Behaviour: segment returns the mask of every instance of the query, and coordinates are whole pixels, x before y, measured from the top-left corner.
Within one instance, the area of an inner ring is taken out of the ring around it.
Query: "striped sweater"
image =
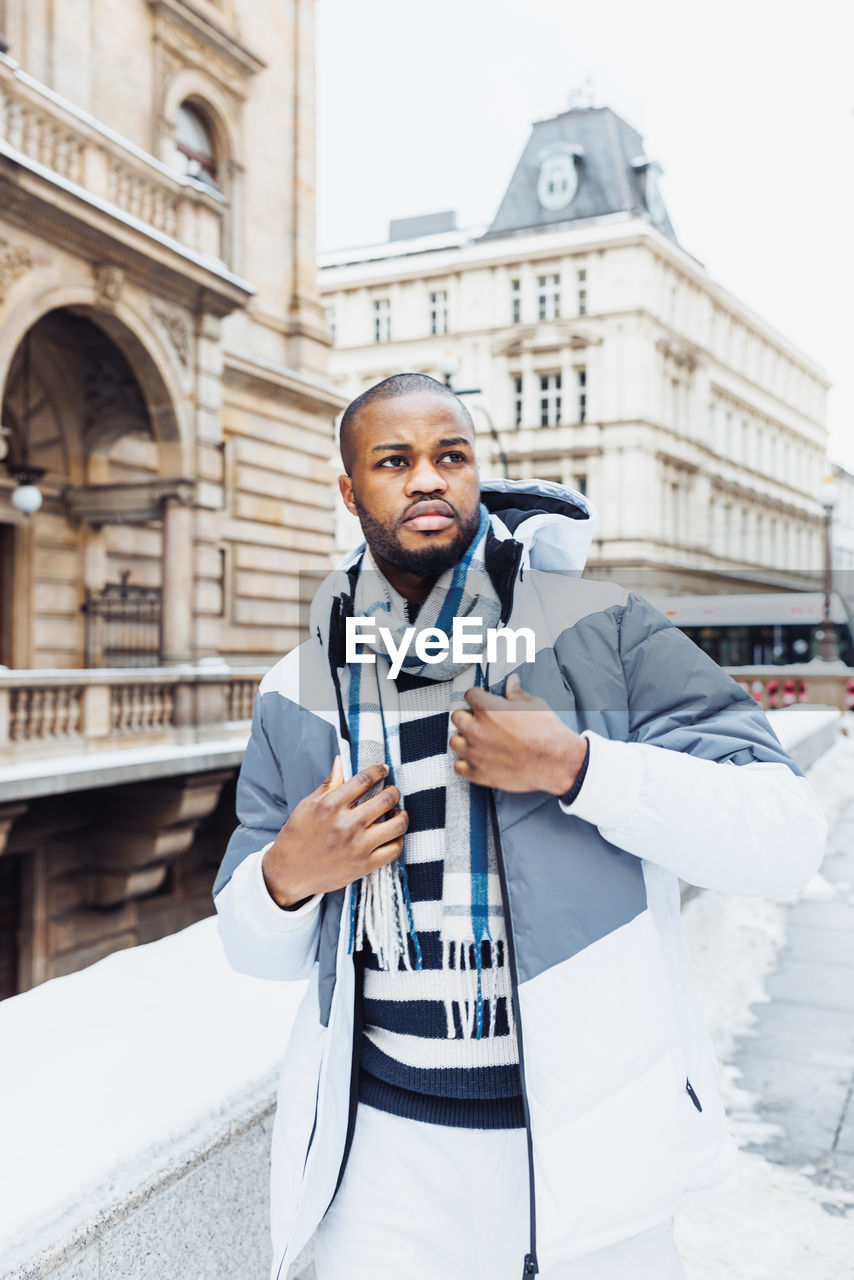
[[[484,1034],[481,1039],[465,1035],[455,1007],[453,1038],[448,1035],[446,997],[454,988],[454,973],[443,970],[441,937],[443,866],[445,835],[445,779],[449,731],[448,684],[402,673],[397,681],[401,705],[400,750],[403,803],[409,817],[405,855],[414,922],[422,953],[422,969],[382,971],[370,950],[366,953],[363,974],[363,1028],[359,1101],[399,1116],[458,1127],[493,1129],[523,1127],[524,1117],[503,915],[489,921],[495,964],[491,964],[488,944],[483,945]]]

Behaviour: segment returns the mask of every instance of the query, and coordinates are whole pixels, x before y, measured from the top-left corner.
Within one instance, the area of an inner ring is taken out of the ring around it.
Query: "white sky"
[[[820,363],[835,383],[828,406],[832,454],[854,467],[854,369],[852,216],[854,212],[854,4],[839,0],[584,0],[318,0],[318,187],[320,248],[384,241],[389,218],[456,208],[461,226],[491,220],[527,138],[531,122],[566,110],[571,92],[591,80],[595,105],[610,105],[644,136],[647,152],[663,164],[662,191],[679,239],[717,279]]]

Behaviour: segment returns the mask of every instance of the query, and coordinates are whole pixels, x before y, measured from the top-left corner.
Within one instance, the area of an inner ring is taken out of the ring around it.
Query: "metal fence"
[[[81,607],[86,619],[86,667],[120,668],[157,666],[161,655],[162,592],[160,588],[131,583],[129,570],[121,574],[119,583],[109,583],[96,593],[87,589],[85,602]]]

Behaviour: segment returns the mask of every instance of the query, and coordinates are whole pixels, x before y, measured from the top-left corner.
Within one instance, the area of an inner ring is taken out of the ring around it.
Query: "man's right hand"
[[[409,816],[400,809],[384,821],[377,821],[397,807],[401,797],[397,786],[387,786],[362,804],[357,802],[388,774],[386,764],[372,764],[344,783],[341,756],[335,758],[329,777],[296,806],[262,860],[262,871],[269,892],[279,906],[288,907],[316,894],[341,888],[397,858],[402,851]]]

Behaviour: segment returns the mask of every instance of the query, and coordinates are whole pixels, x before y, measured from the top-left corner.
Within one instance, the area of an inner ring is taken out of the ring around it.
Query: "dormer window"
[[[214,187],[218,187],[218,163],[212,129],[200,110],[191,103],[184,102],[177,109],[175,119],[175,168],[186,175]]]

